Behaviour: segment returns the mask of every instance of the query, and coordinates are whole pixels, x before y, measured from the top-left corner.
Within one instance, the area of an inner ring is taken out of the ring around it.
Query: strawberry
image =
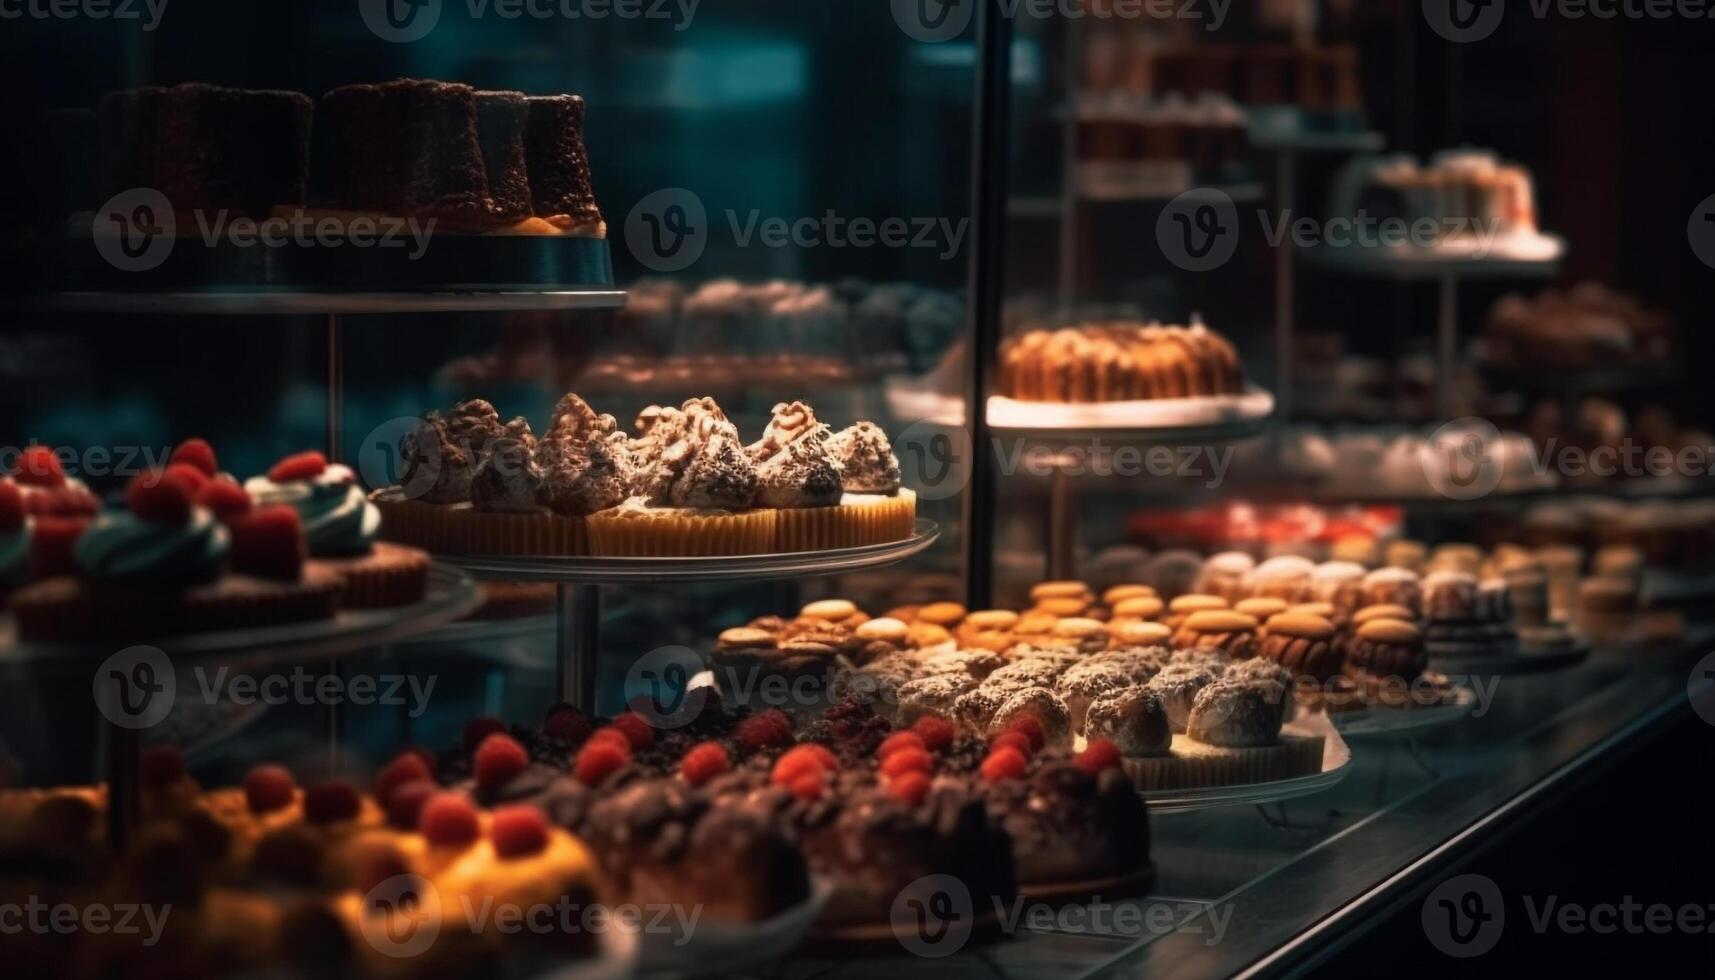
[[[399,784],[393,788],[385,803],[390,826],[400,829],[409,830],[418,828],[422,812],[428,802],[440,792],[439,787],[429,779],[418,779]]]
[[[252,511],[253,503],[248,493],[235,482],[218,479],[208,481],[195,495],[194,502],[212,511],[217,518],[228,523]]]
[[[933,771],[933,759],[926,750],[908,748],[897,751],[884,760],[880,768],[881,774],[886,777],[894,777],[912,771],[928,773]]]
[[[1033,753],[1040,751],[1046,742],[1045,730],[1040,720],[1032,715],[1021,715],[1011,720],[1005,727],[1005,731],[1018,732],[1028,738]]]
[[[898,776],[887,782],[886,789],[887,793],[898,802],[908,806],[914,806],[922,802],[931,787],[931,777],[924,772],[911,771]]]
[[[418,829],[432,845],[452,846],[469,844],[480,836],[480,821],[477,809],[467,798],[453,793],[441,793],[429,800],[420,811]]]
[[[542,730],[545,735],[568,742],[577,743],[590,736],[592,725],[589,719],[576,709],[567,707],[556,710],[546,719]]]
[[[951,744],[957,733],[956,727],[945,719],[930,715],[924,715],[917,720],[911,730],[921,738],[925,747],[931,751],[940,751]]]
[[[362,803],[361,794],[355,785],[345,780],[331,780],[309,788],[304,794],[304,818],[308,823],[323,824],[352,819],[360,814]]]
[[[170,463],[163,473],[167,479],[173,479],[178,481],[187,488],[192,499],[196,497],[197,493],[211,482],[209,477],[196,467],[182,463]]]
[[[193,489],[186,484],[180,476],[161,471],[151,471],[139,475],[132,480],[125,493],[125,501],[129,510],[140,519],[172,526],[182,526],[189,521],[191,514]]]
[[[372,792],[378,803],[384,806],[388,804],[391,795],[396,788],[410,782],[433,779],[431,768],[420,756],[414,753],[407,752],[399,755],[378,773],[373,783]]]
[[[185,441],[173,450],[169,458],[169,464],[183,464],[194,468],[207,478],[213,478],[218,471],[216,456],[212,447],[205,439],[193,438]]]
[[[297,579],[302,573],[307,553],[307,549],[298,512],[289,505],[279,504],[262,508],[243,516],[230,525],[231,542],[230,561],[235,571],[260,577],[289,581]]]
[[[294,797],[296,785],[291,773],[283,766],[272,764],[263,764],[255,767],[247,774],[243,782],[243,789],[249,810],[258,814],[276,811],[290,805]]]
[[[899,731],[891,734],[882,742],[876,751],[876,757],[883,762],[891,755],[903,749],[914,749],[922,751],[926,751],[926,746],[922,738],[914,732],[908,731]]]
[[[591,739],[577,755],[574,770],[574,777],[587,786],[598,786],[603,780],[629,763],[629,753],[613,741]]]
[[[311,479],[320,475],[329,467],[326,458],[321,452],[312,450],[295,454],[282,459],[269,470],[267,476],[270,481],[280,483]]]
[[[654,729],[642,716],[632,712],[626,712],[613,719],[611,727],[623,733],[634,749],[648,748],[654,741]]]
[[[497,855],[506,859],[526,857],[545,851],[549,841],[549,828],[543,813],[533,806],[521,804],[496,808],[492,814],[490,835]]]
[[[62,464],[55,450],[48,446],[32,445],[22,449],[15,475],[18,483],[41,488],[57,488],[66,484],[66,476]]]
[[[487,737],[478,748],[474,758],[474,775],[478,786],[485,790],[494,790],[508,782],[528,767],[529,761],[527,751],[515,740],[504,733],[495,733]]]

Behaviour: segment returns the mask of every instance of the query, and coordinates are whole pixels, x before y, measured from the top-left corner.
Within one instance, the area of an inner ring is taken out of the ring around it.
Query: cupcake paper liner
[[[1310,775],[1322,771],[1325,736],[1283,733],[1277,745],[1255,748],[1221,748],[1194,742],[1183,735],[1175,735],[1170,756],[1126,758],[1121,763],[1140,791],[1173,790],[1259,783]]]
[[[551,514],[503,513],[472,511],[467,514],[464,537],[469,554],[486,555],[520,555],[581,556],[589,553],[586,518]]]
[[[380,534],[381,539],[421,548],[433,554],[468,554],[470,549],[471,511],[469,504],[436,504],[394,498],[381,491],[371,497],[382,514]]]
[[[662,508],[643,510],[616,509],[591,515],[588,519],[589,552],[597,557],[700,557],[763,554],[773,549],[775,535],[775,512],[771,510],[736,512],[703,512]]]
[[[347,609],[369,609],[395,607],[421,601],[427,590],[430,561],[427,553],[414,548],[377,541],[369,555],[341,558],[311,559],[311,564],[323,567],[338,575],[344,584],[340,605]]]
[[[137,586],[95,585],[66,576],[42,581],[18,593],[13,602],[19,639],[26,641],[132,640],[183,633],[208,632],[331,618],[336,613],[343,581],[332,571],[311,567],[296,582],[284,582],[230,574],[216,581],[178,590]]]
[[[897,496],[847,494],[840,504],[828,507],[784,508],[776,510],[775,550],[782,553],[835,549],[888,543],[909,538],[914,530],[916,497],[912,491],[903,488]]]

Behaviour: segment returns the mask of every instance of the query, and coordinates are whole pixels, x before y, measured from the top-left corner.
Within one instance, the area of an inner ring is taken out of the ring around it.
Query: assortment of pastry
[[[637,416],[634,435],[626,434],[611,415],[599,414],[577,394],[568,393],[556,405],[551,423],[539,438],[523,416],[504,422],[491,404],[478,398],[459,403],[447,415],[431,412],[402,439],[399,449],[406,466],[401,484],[374,491],[386,537],[440,553],[625,556],[715,556],[794,552],[885,543],[910,537],[915,523],[915,493],[901,485],[899,463],[883,430],[864,420],[835,433],[803,402],[780,403],[758,441],[747,444],[712,398],[687,399],[680,408],[652,405]]]
[[[1510,293],[1496,302],[1489,312],[1484,329],[1485,356],[1493,363],[1528,367],[1611,368],[1617,365],[1660,362],[1672,356],[1678,328],[1671,314],[1646,307],[1634,297],[1587,280],[1564,290],[1549,288],[1530,298]]]
[[[971,738],[1000,737],[1027,717],[1050,746],[1072,747],[1076,739],[1112,741],[1121,764],[1141,789],[1176,789],[1262,781],[1320,772],[1325,747],[1322,734],[1293,727],[1292,675],[1258,669],[1258,621],[1213,596],[1188,596],[1166,604],[1150,586],[1121,584],[1098,596],[1083,582],[1040,582],[1032,591],[1030,608],[970,611],[948,601],[899,607],[873,618],[846,599],[812,603],[791,619],[769,616],[721,633],[711,658],[715,682],[729,699],[790,690],[795,706],[842,698],[859,698],[896,727],[909,728],[930,719],[950,724]],[[1209,599],[1206,609],[1184,600]]]
[[[605,237],[605,224],[594,198],[583,134],[584,101],[577,95],[533,96],[514,91],[483,91],[458,83],[402,78],[381,84],[348,85],[328,91],[318,101],[298,92],[240,90],[196,83],[128,90],[107,95],[98,104],[96,115],[105,196],[137,187],[158,189],[179,213],[228,211],[254,217],[279,216],[348,222],[358,218],[432,219],[440,232]]]
[[[104,510],[82,485],[65,476],[52,452],[27,452],[16,473],[0,479],[0,532],[8,539],[3,576],[20,639],[27,641],[121,640],[329,619],[339,610],[404,606],[422,599],[428,587],[429,557],[423,550],[377,541],[381,517],[348,467],[328,463],[319,452],[296,453],[243,484],[219,469],[212,446],[194,438],[176,447],[164,468],[137,475],[125,491],[123,508]]]
[[[1352,46],[1302,43],[1211,44],[1201,43],[1162,47],[1128,35],[1115,36],[1095,32],[1085,47],[1085,88],[1092,90],[1112,90],[1191,98],[1209,94],[1224,96],[1247,107],[1297,106],[1325,122],[1362,113],[1357,52]]]
[[[1525,167],[1501,160],[1491,151],[1463,148],[1437,152],[1426,166],[1408,154],[1354,158],[1336,176],[1330,203],[1331,214],[1354,220],[1363,217],[1373,221],[1386,219],[1432,223],[1437,240],[1477,238],[1535,233],[1538,227],[1533,178]]]
[[[1226,338],[1197,321],[1189,326],[1167,326],[1155,323],[1109,322],[1050,328],[1028,329],[1008,339],[1001,348],[996,394],[1024,401],[1082,403],[1236,395],[1244,391],[1244,376],[1236,349]]]

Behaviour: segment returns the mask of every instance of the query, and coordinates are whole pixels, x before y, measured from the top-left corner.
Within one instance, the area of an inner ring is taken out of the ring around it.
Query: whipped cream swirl
[[[312,479],[276,483],[261,475],[245,481],[244,488],[258,507],[276,504],[288,504],[298,512],[309,552],[312,556],[335,557],[366,554],[371,550],[381,522],[380,510],[368,500],[349,467],[336,463]]]
[[[153,584],[204,581],[218,577],[230,545],[227,529],[204,507],[194,507],[189,520],[179,526],[143,520],[125,511],[101,514],[76,543],[74,554],[75,565],[85,574],[97,579],[143,581]]]

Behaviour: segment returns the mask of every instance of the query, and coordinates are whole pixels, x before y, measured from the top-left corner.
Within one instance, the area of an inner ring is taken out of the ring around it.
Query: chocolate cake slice
[[[313,102],[300,92],[243,90],[200,84],[182,84],[159,94],[154,149],[155,185],[180,211],[229,209],[253,215],[267,215],[275,206],[301,204],[305,197]],[[148,95],[137,104],[147,106]]]
[[[96,110],[99,199],[104,200],[122,191],[139,187],[154,187],[156,177],[156,135],[159,109],[164,88],[152,86],[106,94],[99,100]]]
[[[317,139],[315,195],[318,205],[351,211],[436,218],[456,227],[485,228],[493,225],[486,167],[478,135],[477,98],[469,85],[422,80],[402,79],[377,85],[353,85],[335,89],[323,95]]]
[[[526,167],[525,136],[529,114],[528,99],[522,93],[507,91],[479,91],[475,93],[478,117],[478,135],[487,176],[491,215],[498,221],[513,222],[528,218],[532,215],[530,188]]]
[[[577,95],[529,96],[528,126],[525,143],[533,213],[571,234],[593,237],[605,237],[605,226],[594,197],[587,152],[583,138],[584,100]]]

